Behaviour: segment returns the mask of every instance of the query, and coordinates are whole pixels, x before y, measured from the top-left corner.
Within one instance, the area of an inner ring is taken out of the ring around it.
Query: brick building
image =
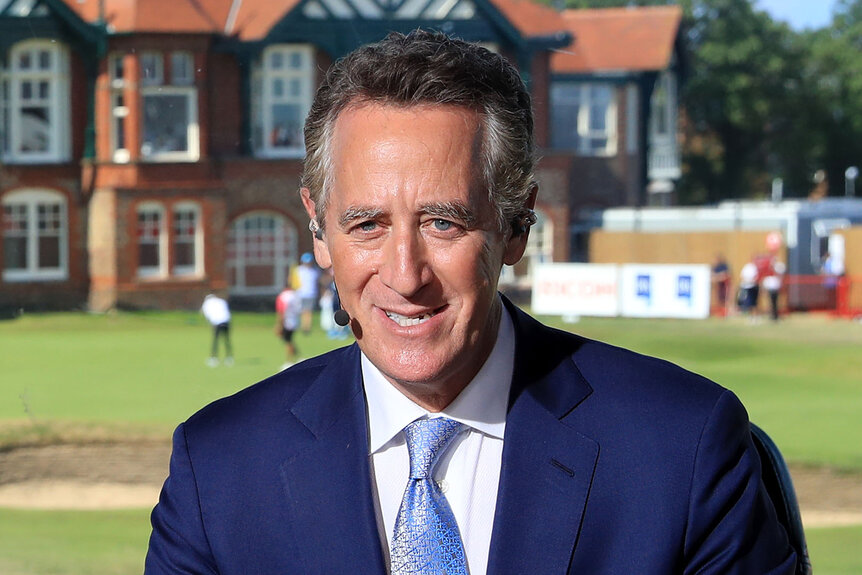
[[[0,0],[0,202],[2,209],[0,308],[195,308],[209,291],[223,291],[238,303],[269,302],[282,286],[286,270],[311,243],[298,193],[303,152],[302,123],[323,69],[358,45],[382,38],[387,31],[429,27],[484,45],[505,55],[519,68],[535,99],[538,144],[544,156],[540,169],[540,220],[525,264],[507,275],[508,282],[529,271],[530,261],[570,259],[570,225],[577,213],[573,206],[592,205],[596,193],[609,205],[639,205],[646,200],[649,104],[643,103],[636,112],[636,128],[625,127],[631,116],[620,112],[613,118],[616,150],[629,150],[628,133],[640,139],[634,153],[596,153],[595,139],[583,144],[581,110],[598,108],[571,98],[571,85],[594,73],[585,69],[574,73],[559,56],[582,49],[571,16],[525,0],[287,0]],[[649,103],[658,72],[637,71],[613,85],[613,109],[626,111],[632,83],[642,87],[637,100]],[[571,120],[576,139],[563,136]],[[601,184],[603,174],[615,183]]]

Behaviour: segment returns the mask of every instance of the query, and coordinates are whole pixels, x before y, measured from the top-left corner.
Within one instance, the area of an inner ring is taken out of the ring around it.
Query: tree
[[[800,125],[792,121],[804,97],[800,75],[804,54],[796,41],[796,35],[785,25],[774,22],[765,12],[755,10],[750,0],[683,0],[692,67],[682,98],[687,117],[684,156],[685,175],[680,187],[681,203],[715,202],[727,198],[757,197],[768,193],[771,178],[780,173],[787,162],[779,150],[788,137],[793,137]]]
[[[862,161],[862,78],[859,73],[862,62],[862,0],[840,0],[836,5],[833,21],[830,27],[809,33],[804,36],[810,56],[805,69],[805,82],[814,90],[814,103],[811,108],[815,125],[816,145],[816,158],[820,167],[826,170],[831,186],[831,195],[843,195],[844,170],[851,165],[859,166]]]

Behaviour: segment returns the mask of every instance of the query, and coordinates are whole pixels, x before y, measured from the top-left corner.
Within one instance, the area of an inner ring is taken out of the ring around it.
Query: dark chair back
[[[806,542],[798,503],[788,467],[775,443],[771,439],[761,428],[752,423],[751,428],[752,438],[762,461],[762,478],[768,493],[774,505],[780,522],[785,528],[792,546],[797,554],[797,575],[811,575],[812,569]]]

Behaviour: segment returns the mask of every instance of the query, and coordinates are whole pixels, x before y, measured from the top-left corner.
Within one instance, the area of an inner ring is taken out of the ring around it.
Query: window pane
[[[144,268],[159,268],[158,244],[140,244],[138,257],[139,267]]]
[[[46,152],[50,149],[51,129],[48,107],[27,107],[21,109],[19,152]]]
[[[180,270],[179,274],[184,271],[193,272],[196,264],[195,242],[197,229],[197,212],[192,209],[179,209],[174,212],[173,227],[174,264],[175,268],[186,268],[186,270]]]
[[[39,52],[39,70],[50,70],[52,66],[51,52],[43,50]]]
[[[579,96],[580,91],[579,86],[570,84],[556,84],[551,87],[551,131],[552,147],[574,149],[578,148],[578,130]]]
[[[171,55],[171,83],[175,85],[190,85],[193,81],[193,60],[192,55],[186,52],[173,52]]]
[[[589,127],[590,131],[598,131],[602,132],[606,130],[606,123],[607,107],[603,105],[592,105],[590,108],[590,114]]]
[[[18,65],[19,70],[30,70],[32,66],[32,54],[28,51],[24,51],[19,54]]]
[[[277,104],[272,106],[273,130],[271,136],[271,145],[274,147],[286,147],[293,148],[302,146],[302,120],[300,116],[300,109],[298,105],[294,104]]]
[[[284,94],[284,80],[281,78],[273,78],[272,83],[272,96],[276,98],[281,98]]]
[[[14,237],[12,238],[6,237],[3,242],[4,250],[4,269],[9,270],[23,270],[27,268],[27,254],[26,250],[27,242],[26,238]]]
[[[142,83],[145,85],[158,85],[162,83],[162,62],[160,53],[146,53],[141,55],[140,63]]]
[[[141,152],[144,157],[170,152],[187,152],[189,148],[188,143],[189,116],[187,95],[163,95],[153,94],[144,96],[144,141],[141,148]]]
[[[10,270],[27,269],[27,238],[28,232],[27,205],[5,205],[3,209],[3,235],[4,257],[4,269]]]
[[[176,267],[180,267],[193,269],[195,265],[194,243],[175,243],[174,248],[174,264]]]
[[[39,81],[39,98],[44,100],[50,98],[50,83],[46,81]]]
[[[301,69],[303,66],[303,53],[294,51],[290,55],[290,68],[297,69]]]
[[[111,75],[112,79],[123,79],[124,75],[124,58],[123,54],[116,54],[111,61],[112,66],[111,69]]]
[[[138,268],[160,268],[159,250],[161,233],[162,222],[161,211],[150,209],[145,209],[138,212]]]
[[[39,256],[38,267],[42,269],[49,268],[58,268],[60,265],[60,240],[59,236],[43,236],[39,238]]]
[[[281,69],[283,66],[283,62],[284,58],[282,53],[278,51],[271,52],[270,61],[270,68],[274,70]]]

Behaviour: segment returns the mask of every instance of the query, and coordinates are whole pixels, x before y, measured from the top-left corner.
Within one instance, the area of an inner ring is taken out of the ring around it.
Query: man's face
[[[515,263],[523,253],[526,235],[509,240],[497,228],[496,217],[480,178],[480,123],[477,113],[458,107],[399,107],[369,104],[346,109],[336,121],[332,145],[333,182],[325,219],[325,239],[315,241],[315,253],[321,267],[332,266],[343,307],[351,314],[353,331],[362,350],[393,384],[417,402],[442,408],[461,391],[481,367],[495,343],[500,311],[495,292],[502,263]],[[311,217],[318,217],[305,189],[302,196]]]

